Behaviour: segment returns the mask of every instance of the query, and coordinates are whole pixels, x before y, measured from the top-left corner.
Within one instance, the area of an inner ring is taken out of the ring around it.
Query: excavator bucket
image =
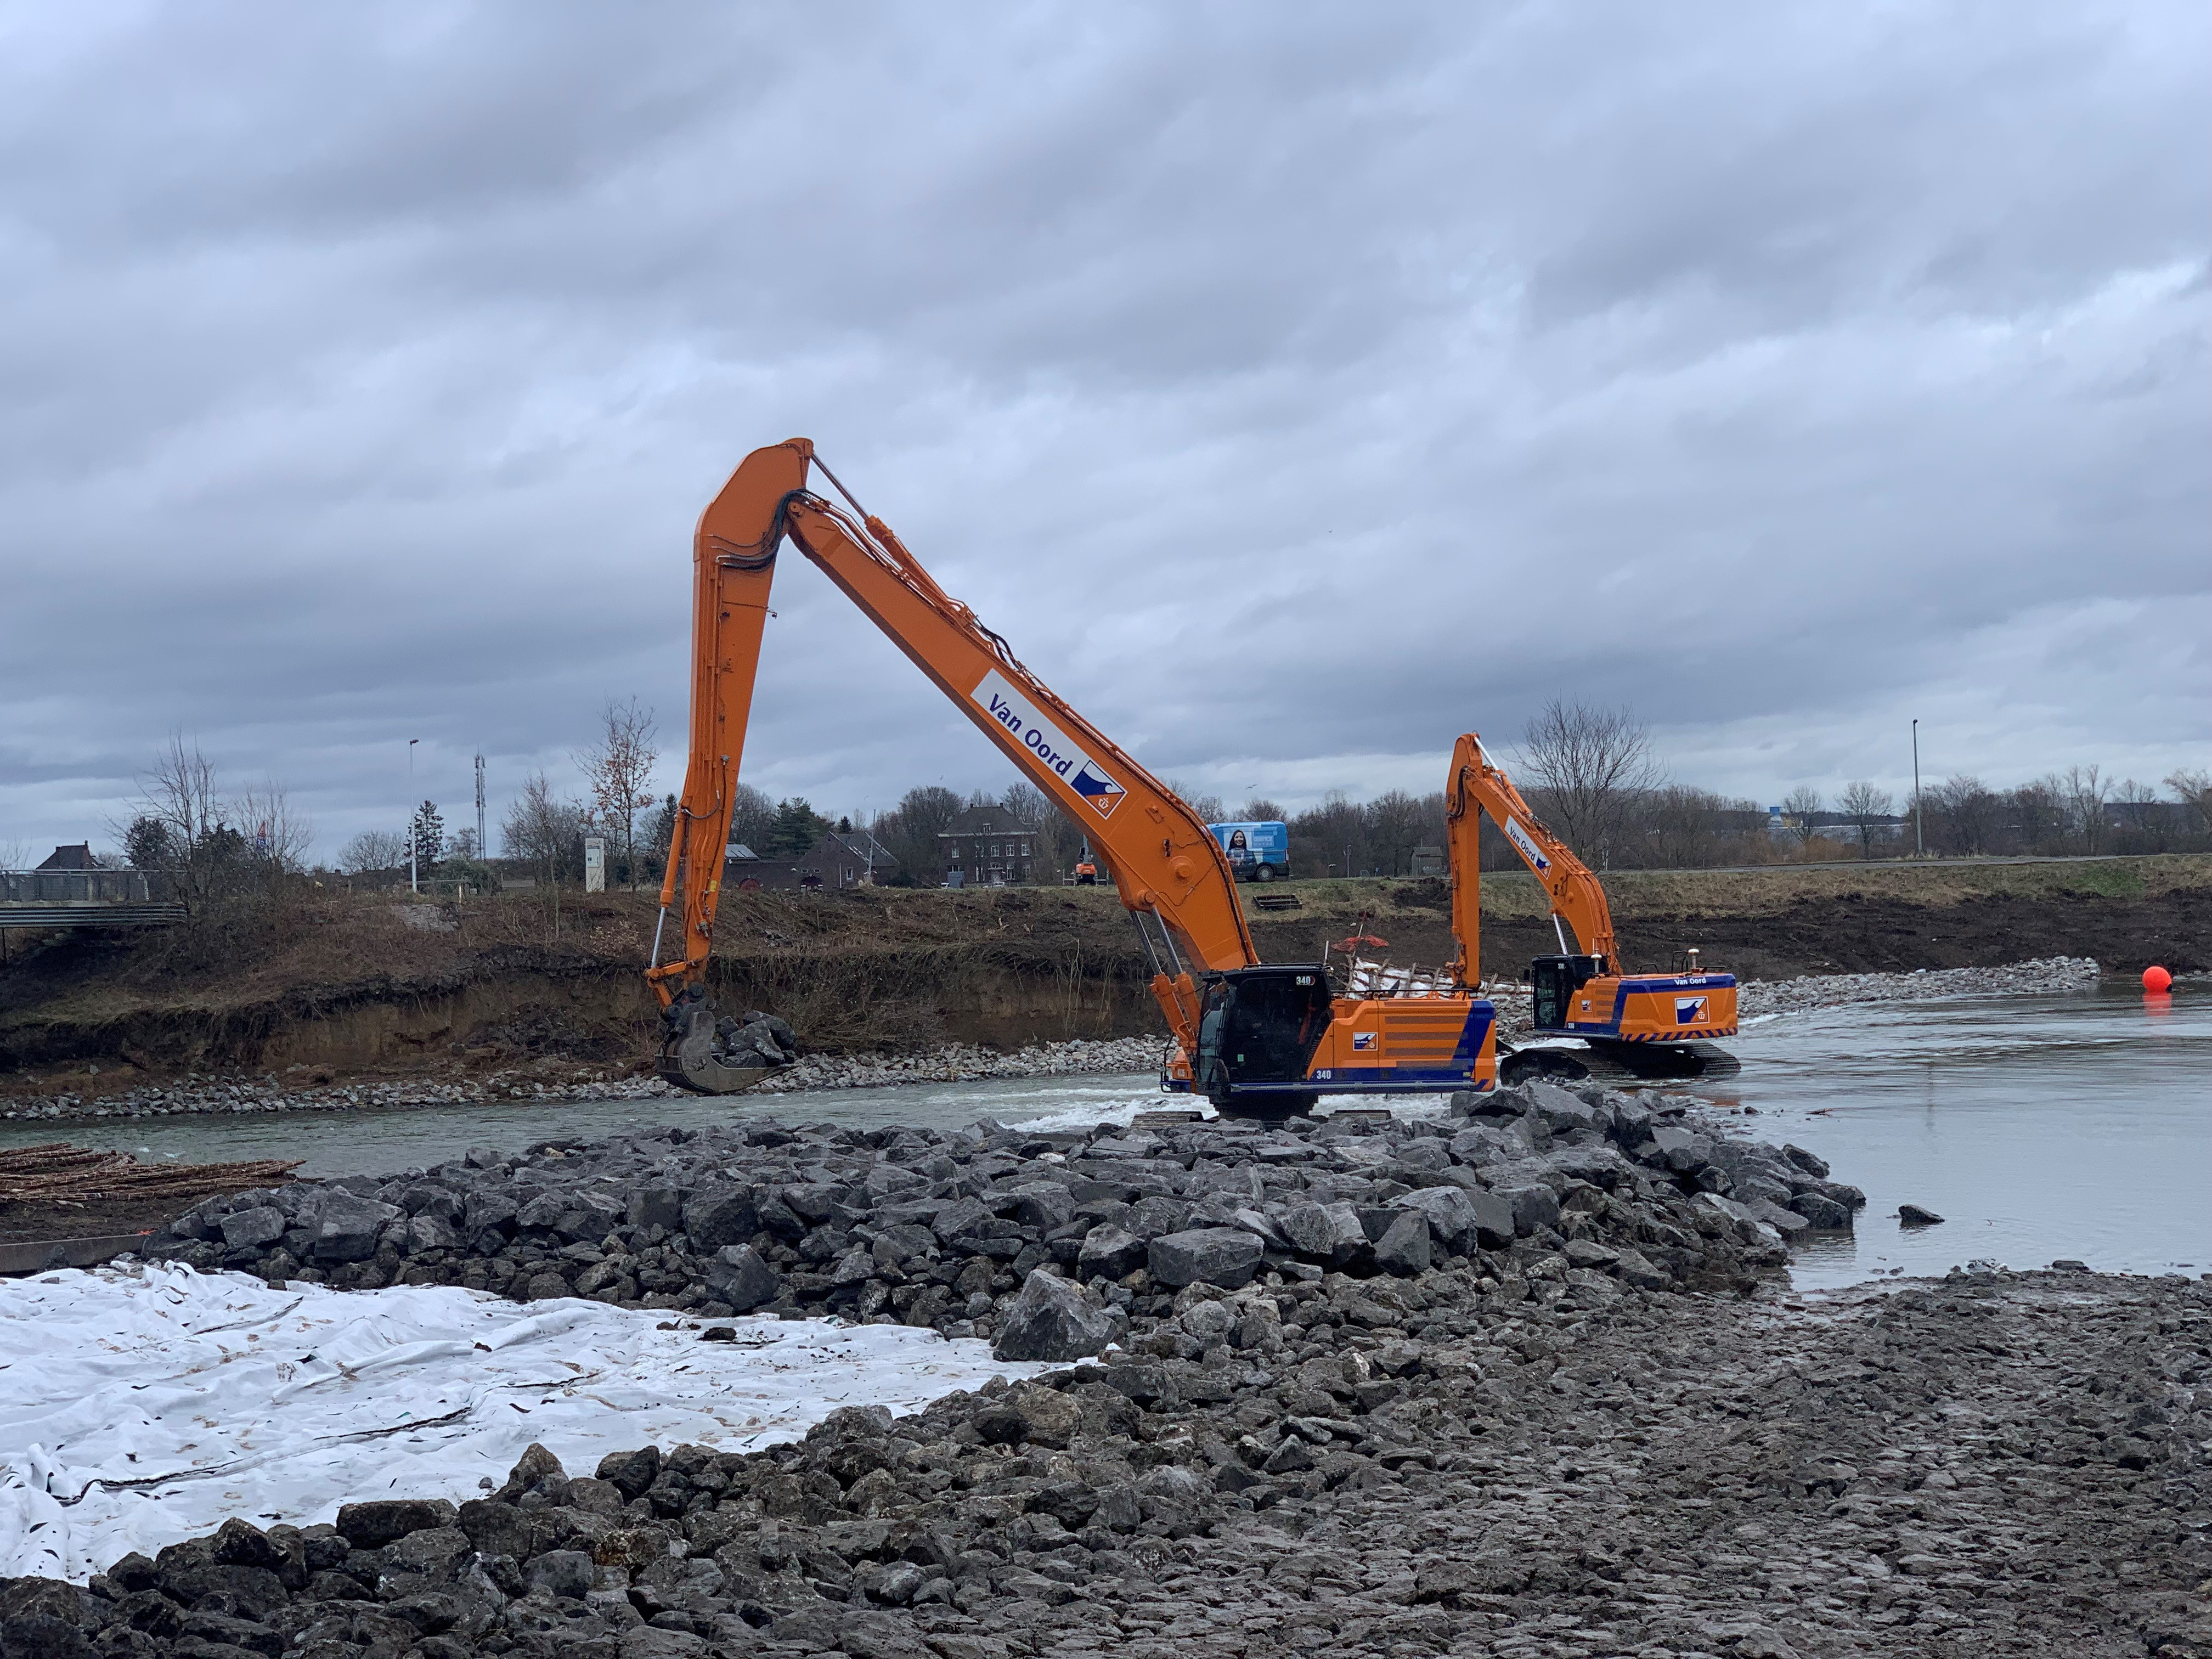
[[[756,1086],[778,1067],[763,1063],[758,1049],[737,1042],[736,1022],[721,1018],[696,984],[679,994],[663,1014],[663,1038],[657,1063],[659,1074],[671,1084],[695,1093],[717,1095],[739,1093]]]

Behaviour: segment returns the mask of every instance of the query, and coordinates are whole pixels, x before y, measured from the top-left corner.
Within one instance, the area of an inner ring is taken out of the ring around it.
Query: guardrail
[[[172,923],[184,919],[185,908],[171,897],[167,881],[159,875],[133,869],[97,869],[94,870],[0,872],[0,928],[70,928],[96,927],[143,927]]]

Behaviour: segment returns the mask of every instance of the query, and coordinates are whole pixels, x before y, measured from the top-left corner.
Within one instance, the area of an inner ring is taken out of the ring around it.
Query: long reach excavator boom
[[[1546,891],[1559,953],[1537,957],[1529,967],[1534,1031],[1540,1037],[1579,1037],[1587,1047],[1580,1052],[1527,1046],[1516,1049],[1504,1066],[1508,1082],[1542,1074],[1575,1078],[1597,1073],[1662,1076],[1692,1075],[1735,1063],[1709,1043],[1737,1032],[1737,987],[1733,975],[1702,971],[1692,951],[1679,972],[1632,976],[1623,973],[1609,905],[1599,878],[1542,823],[1473,732],[1456,741],[1445,793],[1451,874],[1453,927],[1461,952],[1455,975],[1465,988],[1480,985],[1480,823],[1486,813]]]
[[[1156,969],[1153,990],[1186,1052],[1195,1052],[1202,995],[1193,975],[1249,969],[1258,961],[1224,853],[1201,818],[1025,668],[969,607],[947,595],[883,521],[863,512],[801,438],[750,454],[702,515],[696,536],[690,759],[661,900],[663,927],[681,890],[681,954],[662,963],[659,933],[647,976],[666,1011],[662,1070],[674,1083],[711,1093],[747,1086],[759,1073],[726,1063],[704,990],[732,807],[778,549],[787,538],[866,614],[1105,854],[1124,904],[1137,918]],[[849,514],[807,489],[810,465],[818,468],[853,508]]]
[[[682,949],[664,963],[659,929],[647,976],[665,1009],[660,1071],[671,1082],[704,1093],[748,1088],[767,1073],[748,1025],[716,1015],[706,984],[733,802],[776,556],[787,538],[829,576],[1081,830],[1109,865],[1122,904],[1135,921],[1153,971],[1151,987],[1180,1048],[1166,1081],[1204,1093],[1226,1113],[1273,1117],[1304,1110],[1320,1093],[1443,1091],[1492,1087],[1496,1072],[1495,1011],[1488,1001],[1450,983],[1332,989],[1326,963],[1261,964],[1223,849],[1194,811],[1028,671],[969,608],[948,596],[883,521],[865,513],[803,439],[749,455],[702,516],[695,541],[694,671],[688,769],[661,902],[661,930],[677,908]],[[818,468],[850,513],[808,489],[810,468]]]

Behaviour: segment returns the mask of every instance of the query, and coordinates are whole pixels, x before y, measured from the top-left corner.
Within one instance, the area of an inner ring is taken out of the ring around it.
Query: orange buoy
[[[2163,966],[2153,965],[2143,970],[2142,982],[2146,992],[2162,993],[2168,991],[2172,982],[2172,975]]]

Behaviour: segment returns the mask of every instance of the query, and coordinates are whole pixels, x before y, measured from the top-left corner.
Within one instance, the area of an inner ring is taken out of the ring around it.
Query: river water
[[[1741,1074],[1700,1088],[1716,1109],[1745,1112],[1749,1133],[1812,1149],[1869,1197],[1855,1232],[1810,1240],[1796,1250],[1792,1278],[1802,1288],[1833,1286],[1899,1272],[1933,1274],[1979,1259],[2024,1268],[2070,1257],[2102,1270],[2212,1272],[2212,991],[2200,986],[2154,1006],[2137,990],[2113,988],[2084,994],[1863,1005],[1763,1018],[1729,1046],[1743,1060]],[[0,1130],[0,1146],[58,1139],[187,1160],[301,1158],[307,1175],[378,1173],[435,1164],[478,1145],[513,1152],[546,1138],[609,1136],[647,1124],[703,1125],[768,1115],[789,1122],[963,1126],[985,1115],[1008,1124],[1073,1127],[1189,1102],[1160,1096],[1150,1075],[996,1080],[748,1097],[503,1103],[356,1112],[187,1115],[125,1123],[10,1125]],[[1895,1218],[1902,1201],[1944,1215],[1943,1224],[1907,1230]],[[1402,1109],[1435,1112],[1442,1101],[1430,1097]]]

